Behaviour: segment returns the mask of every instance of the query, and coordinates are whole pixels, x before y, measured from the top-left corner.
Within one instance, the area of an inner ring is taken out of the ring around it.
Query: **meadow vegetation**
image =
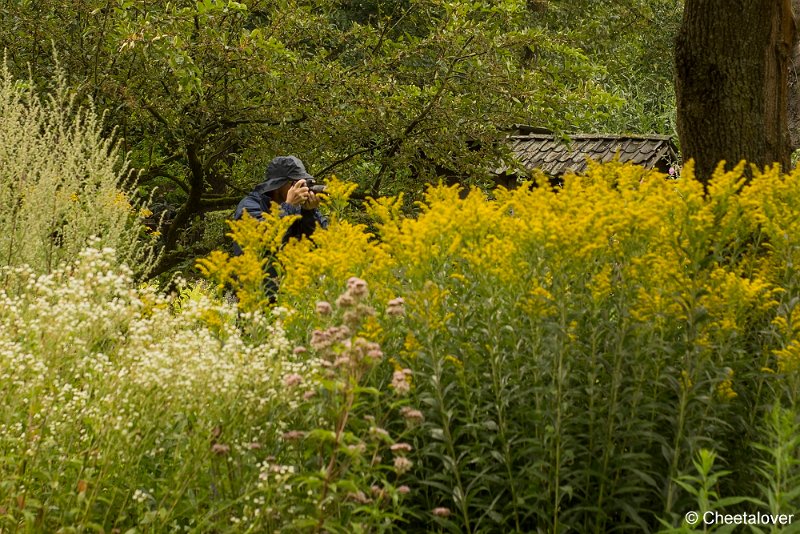
[[[457,187],[431,186],[413,216],[404,212],[401,196],[375,198],[367,206],[368,222],[354,222],[347,198],[354,190],[346,181],[332,181],[326,204],[332,223],[308,239],[279,246],[283,221],[272,215],[230,223],[231,234],[246,252],[239,257],[218,250],[197,262],[204,279],[163,286],[145,278],[152,239],[138,216],[146,206],[111,201],[127,195],[123,160],[99,137],[90,111],[69,122],[41,109],[57,110],[6,75],[2,85],[0,169],[8,169],[0,218],[22,236],[3,242],[0,303],[0,532],[604,532],[615,530],[686,532],[707,530],[684,520],[688,511],[795,513],[800,503],[798,400],[800,360],[800,170],[720,168],[705,191],[687,164],[678,179],[617,162],[592,166],[585,176],[569,176],[557,191],[541,180],[510,190],[459,192]],[[264,273],[272,263],[281,280],[275,303],[266,299]],[[43,197],[59,208],[44,222],[41,212]]]
[[[800,172],[784,174],[777,168],[757,171],[747,184],[744,164],[716,175],[706,193],[688,164],[679,180],[638,167],[612,163],[593,166],[585,177],[570,177],[558,192],[543,186],[496,191],[495,200],[474,189],[463,199],[456,187],[431,187],[415,218],[402,215],[400,198],[376,199],[369,206],[373,230],[338,217],[310,241],[292,242],[273,256],[283,274],[279,304],[294,311],[285,322],[290,338],[303,342],[310,330],[324,331],[329,319],[314,312],[316,301],[332,302],[347,276],[367,279],[373,297],[390,307],[367,320],[361,335],[382,345],[390,370],[405,375],[422,420],[409,439],[414,448],[405,529],[422,531],[433,526],[452,532],[541,531],[679,528],[687,511],[721,508],[789,513],[797,498],[797,374],[800,358],[797,330],[797,224]],[[200,262],[205,273],[221,285],[237,285],[223,252]],[[275,223],[232,223],[234,234],[265,232]],[[388,370],[377,389],[392,388]],[[701,490],[710,478],[714,500]]]

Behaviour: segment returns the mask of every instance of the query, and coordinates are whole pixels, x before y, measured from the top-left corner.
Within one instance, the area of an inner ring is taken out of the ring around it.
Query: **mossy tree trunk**
[[[681,30],[676,41],[676,72],[677,126],[684,160],[695,159],[697,178],[706,183],[721,159],[736,165],[741,159],[762,166],[777,162],[788,169],[791,153],[788,126],[788,76],[795,31],[791,0],[686,0]]]

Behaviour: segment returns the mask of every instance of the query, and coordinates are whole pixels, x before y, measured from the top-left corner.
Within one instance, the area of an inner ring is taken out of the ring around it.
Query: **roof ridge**
[[[585,134],[583,133],[561,136],[553,134],[533,133],[527,134],[514,134],[507,137],[511,139],[539,139],[558,140],[563,138],[570,139],[609,139],[613,140],[620,139],[664,140],[672,140],[673,136],[661,134],[607,134],[603,133],[593,134]]]

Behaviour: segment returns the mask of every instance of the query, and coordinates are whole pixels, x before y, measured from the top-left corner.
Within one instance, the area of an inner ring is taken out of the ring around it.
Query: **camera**
[[[306,178],[305,183],[306,187],[312,192],[316,194],[325,193],[326,187],[324,184],[319,184],[315,179],[311,178]]]

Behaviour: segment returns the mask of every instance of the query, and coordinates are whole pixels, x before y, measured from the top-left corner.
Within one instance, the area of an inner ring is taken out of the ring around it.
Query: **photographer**
[[[273,201],[280,205],[280,216],[297,215],[302,216],[292,224],[283,239],[284,244],[291,238],[310,237],[318,224],[325,229],[329,221],[319,211],[319,199],[314,190],[320,190],[321,186],[309,188],[308,185],[314,183],[314,178],[308,174],[302,161],[294,156],[280,156],[273,159],[268,166],[265,175],[265,180],[239,202],[233,220],[240,220],[245,210],[252,217],[262,220],[262,213],[270,211]],[[234,243],[234,255],[240,255],[243,251]]]

